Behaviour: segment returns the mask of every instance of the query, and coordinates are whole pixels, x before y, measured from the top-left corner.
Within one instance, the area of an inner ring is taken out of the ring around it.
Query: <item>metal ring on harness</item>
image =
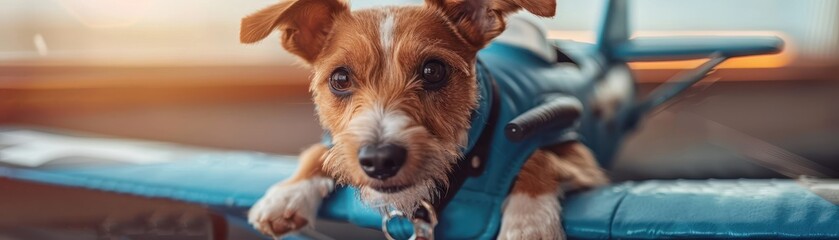
[[[414,232],[410,239],[423,240],[434,240],[434,228],[438,222],[436,213],[432,205],[424,200],[421,203],[422,208],[428,212],[428,221],[418,218],[411,219]],[[387,224],[391,219],[399,217],[402,218],[406,218],[404,212],[397,210],[392,210],[386,214],[382,220],[382,230],[386,238],[390,240],[395,240],[388,230]]]

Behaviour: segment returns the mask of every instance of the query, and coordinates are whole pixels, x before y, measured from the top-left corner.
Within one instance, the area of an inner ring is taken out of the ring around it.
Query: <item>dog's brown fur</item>
[[[326,176],[362,189],[362,196],[377,195],[375,191],[364,188],[416,184],[418,196],[397,196],[401,198],[434,198],[434,188],[420,188],[428,178],[444,184],[466,141],[470,115],[477,104],[477,85],[475,79],[475,64],[477,52],[505,29],[504,16],[522,8],[545,18],[554,14],[555,0],[497,0],[475,1],[449,0],[426,0],[426,6],[398,7],[363,10],[351,12],[346,3],[335,0],[297,0],[283,2],[268,7],[243,19],[240,37],[243,43],[253,43],[265,38],[274,29],[280,29],[282,46],[312,67],[313,77],[310,87],[321,125],[333,135],[334,146],[329,149],[318,143],[301,154],[301,164],[296,174],[280,185],[294,185],[316,177]],[[583,187],[598,185],[606,181],[589,150],[579,143],[568,143],[536,151],[522,169],[511,194],[543,195],[556,192],[562,180]],[[405,164],[393,178],[384,181],[367,177],[357,161],[359,148],[369,140],[364,137],[364,118],[375,113],[372,109],[403,118],[398,140],[407,148],[408,156]],[[447,64],[450,70],[449,81],[445,87],[434,91],[425,91],[417,75],[419,67],[428,59],[436,59]],[[257,224],[267,224],[268,228],[257,226],[268,235],[280,235],[300,228],[307,223],[293,213],[278,219],[260,219]],[[350,96],[338,96],[330,91],[328,77],[338,67],[349,69],[352,83]],[[406,199],[405,204],[393,203],[396,207],[408,208],[424,199]],[[393,28],[382,29],[389,23]]]

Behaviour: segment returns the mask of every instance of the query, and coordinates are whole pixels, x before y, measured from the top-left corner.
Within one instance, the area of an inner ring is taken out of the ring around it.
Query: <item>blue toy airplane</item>
[[[572,127],[577,137],[594,152],[603,166],[608,166],[624,138],[645,115],[701,80],[717,66],[729,58],[780,52],[783,42],[777,37],[629,38],[627,0],[608,0],[597,43],[593,45],[560,41],[556,43],[564,62],[574,62],[575,67],[545,61],[520,48],[494,43],[479,53],[480,73],[500,85],[506,84],[507,71],[529,70],[517,76],[534,79],[533,84],[520,88],[520,92],[501,91],[497,97],[518,104],[515,110],[503,109],[491,114],[492,102],[482,105],[479,121],[496,122],[485,127],[493,131],[489,139],[492,148],[503,149],[486,156],[479,175],[466,178],[447,200],[449,206],[436,213],[434,236],[440,239],[493,239],[500,225],[501,206],[515,176],[504,173],[517,172],[533,149],[554,142]],[[761,238],[781,236],[787,238],[839,238],[839,207],[824,201],[789,181],[699,181],[624,183],[570,196],[564,204],[564,227],[569,238],[587,239],[684,237],[695,238]],[[16,179],[183,201],[202,205],[227,216],[228,222],[244,222],[246,210],[274,183],[290,175],[295,167],[294,158],[260,155],[214,155],[162,164],[51,169],[0,169],[0,176]],[[685,72],[644,98],[630,97],[619,104],[619,108],[607,118],[586,103],[597,83],[609,78],[634,81],[626,62],[710,59],[696,69]],[[319,217],[347,222],[363,227],[378,229],[384,224],[379,212],[359,202],[352,187],[335,190],[322,204]],[[403,240],[415,233],[413,224],[406,221],[386,221],[387,233]],[[492,94],[492,82],[480,83],[482,94]],[[736,189],[743,194],[714,194],[722,189]],[[569,98],[585,104],[582,109],[568,106]],[[776,227],[784,224],[795,227],[785,230]],[[755,194],[765,194],[765,199],[754,199]],[[795,221],[785,217],[802,215]]]

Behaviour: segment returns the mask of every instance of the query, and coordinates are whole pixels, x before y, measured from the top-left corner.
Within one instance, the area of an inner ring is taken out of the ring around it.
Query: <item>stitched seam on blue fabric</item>
[[[513,178],[517,175],[520,170],[516,171],[509,171],[504,173],[503,175],[495,185],[497,186],[496,191],[497,192],[502,192],[504,191],[504,187],[510,187],[508,186],[502,186],[506,184],[502,184],[506,182],[507,182],[509,178]],[[514,165],[518,165],[518,161],[508,161],[508,164],[506,164],[507,168],[505,169],[516,169]]]
[[[194,191],[188,190],[190,188],[179,188],[164,186],[166,185],[143,183],[143,184],[110,178],[103,178],[87,176],[80,176],[72,173],[64,175],[79,179],[84,182],[91,183],[88,187],[96,189],[110,189],[114,191],[133,193],[147,193],[146,196],[150,196],[154,193],[156,197],[163,196],[168,196],[172,197],[183,196],[193,199],[201,199],[210,201],[223,199],[220,205],[223,205],[233,207],[238,205],[237,202],[240,202],[245,199],[238,199],[241,201],[227,202],[231,198],[228,194],[208,193],[199,193]],[[118,187],[114,187],[118,185],[124,186],[126,188],[141,190],[137,192],[135,192],[129,190],[121,190],[124,188]],[[167,191],[171,194],[166,194]]]
[[[168,199],[175,198],[182,196],[179,200],[189,202],[196,202],[201,204],[220,205],[228,207],[241,207],[246,206],[241,199],[238,201],[229,201],[230,197],[219,194],[198,193],[179,188],[165,187],[151,187],[108,178],[98,179],[94,177],[86,176],[80,176],[73,174],[59,174],[40,171],[27,171],[23,174],[31,176],[13,177],[19,179],[61,186],[74,186],[89,189],[107,192],[114,192],[136,196],[154,198],[164,198]],[[74,183],[69,184],[53,181],[57,178],[74,179]],[[32,174],[50,177],[50,179],[45,179],[41,177],[31,177]]]
[[[742,234],[722,233],[712,232],[690,231],[687,236],[685,233],[677,232],[660,232],[655,236],[651,236],[648,238],[681,238],[696,239],[719,238],[727,239],[732,237],[752,239],[756,238],[760,239],[769,238],[790,238],[794,239],[801,238],[821,238],[826,237],[835,238],[839,235],[833,234],[821,234],[817,233],[808,235],[804,234],[772,233],[748,233]],[[628,232],[629,238],[641,238],[647,236],[630,236],[640,232],[648,232],[645,230],[639,230],[637,231]]]
[[[506,165],[508,167],[505,169],[515,169],[515,171],[510,171],[504,172],[502,176],[496,183],[496,192],[502,194],[506,199],[507,192],[510,188],[515,180],[515,177],[520,173],[521,169],[525,163],[530,157],[538,148],[533,148],[535,149],[530,150],[531,153],[524,158],[524,160],[508,161]],[[503,184],[508,182],[511,184]]]
[[[472,197],[468,195],[464,195],[459,197],[454,197],[453,202],[480,204],[485,205],[489,207],[493,207],[497,205],[498,202],[495,200],[499,196],[483,191],[477,191],[463,188],[459,191],[464,191],[486,196],[482,198]],[[479,235],[477,239],[485,239],[489,236],[488,230],[491,225],[483,226],[482,234]],[[492,236],[494,237],[494,232]]]
[[[615,222],[615,219],[616,215],[622,204],[622,203],[629,193],[629,191],[624,189],[623,194],[615,205],[609,220],[608,238],[613,240],[613,230]]]
[[[465,199],[461,199],[453,200],[459,202],[476,203],[492,203],[492,201],[488,200],[475,199],[463,198]]]

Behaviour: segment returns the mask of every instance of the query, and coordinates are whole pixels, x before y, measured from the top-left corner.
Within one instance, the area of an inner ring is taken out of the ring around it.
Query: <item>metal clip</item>
[[[414,232],[410,239],[419,240],[434,240],[434,229],[438,222],[436,213],[431,204],[423,200],[421,203],[422,210],[427,211],[427,219],[422,219],[416,216],[411,220]],[[397,218],[406,218],[404,212],[397,210],[392,210],[386,214],[382,221],[382,230],[384,233],[386,238],[390,240],[394,240],[387,227],[387,223],[392,219]]]

